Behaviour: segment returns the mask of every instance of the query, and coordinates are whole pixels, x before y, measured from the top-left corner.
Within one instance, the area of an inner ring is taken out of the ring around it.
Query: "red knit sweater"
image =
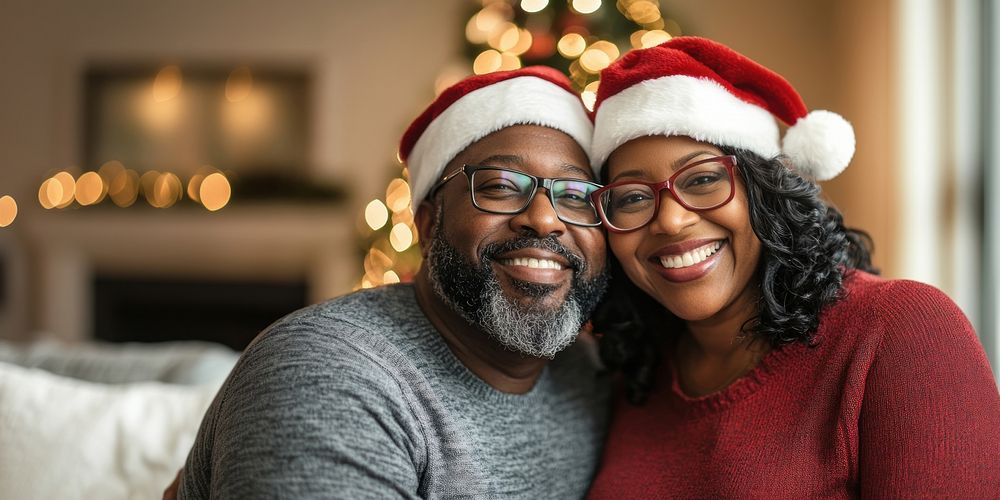
[[[878,498],[946,497],[951,498],[1000,498],[1000,395],[981,346],[971,325],[952,301],[933,287],[909,281],[888,281],[857,271],[845,279],[846,297],[824,312],[817,335],[819,344],[813,349],[797,343],[769,353],[755,369],[720,392],[696,399],[685,396],[679,388],[670,363],[664,359],[653,393],[645,404],[637,407],[619,400],[600,469],[590,491],[590,498],[845,498],[860,496]]]

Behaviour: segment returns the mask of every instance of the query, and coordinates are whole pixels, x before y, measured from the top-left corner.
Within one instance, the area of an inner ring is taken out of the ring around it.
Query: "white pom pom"
[[[855,138],[852,126],[840,115],[827,111],[817,110],[800,119],[788,129],[782,143],[782,151],[790,160],[795,169],[820,181],[832,179],[842,172],[848,165],[855,151]]]

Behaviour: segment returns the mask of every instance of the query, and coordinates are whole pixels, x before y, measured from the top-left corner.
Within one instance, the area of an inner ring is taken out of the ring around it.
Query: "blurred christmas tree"
[[[435,83],[436,94],[472,73],[482,74],[534,65],[545,65],[559,69],[569,76],[588,108],[592,107],[599,83],[599,72],[629,49],[658,45],[680,34],[680,26],[674,21],[663,17],[658,0],[622,0],[603,2],[599,0],[483,0],[470,3],[470,16],[464,26],[464,54],[467,60],[443,71]],[[410,280],[419,268],[420,256],[409,198],[408,178],[404,167],[400,176],[390,181],[384,201],[375,199],[367,205],[361,230],[368,233],[364,265],[365,273],[358,288]]]
[[[657,0],[618,0],[612,7],[598,0],[486,0],[471,15],[465,26],[466,56],[473,61],[473,73],[480,74],[532,65],[547,65],[561,70],[569,76],[589,107],[596,92],[599,72],[631,48],[648,47],[664,42],[681,31],[677,23],[662,16]]]

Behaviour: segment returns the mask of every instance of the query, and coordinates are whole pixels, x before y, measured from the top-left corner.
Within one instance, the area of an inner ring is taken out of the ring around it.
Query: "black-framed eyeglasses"
[[[648,224],[658,214],[661,194],[664,189],[668,190],[676,201],[687,210],[698,212],[719,208],[732,200],[735,194],[735,179],[736,157],[731,155],[703,159],[684,166],[663,182],[623,181],[604,186],[591,194],[592,201],[605,225],[609,231],[621,233],[636,230]]]
[[[582,226],[597,226],[602,223],[590,196],[601,187],[599,184],[581,179],[565,178],[547,178],[539,177],[515,170],[493,166],[465,165],[448,174],[430,189],[428,198],[432,198],[445,183],[462,173],[467,176],[472,204],[481,211],[496,214],[517,214],[523,212],[532,201],[539,187],[545,188],[549,199],[558,218],[566,223]]]

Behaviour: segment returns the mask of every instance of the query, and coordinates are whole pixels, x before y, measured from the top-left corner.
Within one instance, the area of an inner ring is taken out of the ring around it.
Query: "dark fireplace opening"
[[[263,282],[141,279],[100,276],[94,280],[94,334],[97,339],[114,342],[156,342],[186,340],[198,340],[220,343],[237,350],[243,350],[260,331],[281,317],[307,304],[307,285],[303,282]]]

